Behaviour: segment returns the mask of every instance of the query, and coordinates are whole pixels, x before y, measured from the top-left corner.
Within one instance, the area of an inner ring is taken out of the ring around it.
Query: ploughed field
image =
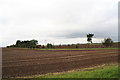
[[[7,48],[3,48],[2,51],[3,51],[2,58],[3,63],[2,66],[3,66],[2,68],[3,78],[16,77],[22,77],[26,76],[39,75],[48,73],[61,72],[66,71],[83,68],[87,67],[91,67],[97,65],[108,63],[113,63],[118,61],[118,50],[116,49],[106,49],[82,50],[39,50],[25,49]]]

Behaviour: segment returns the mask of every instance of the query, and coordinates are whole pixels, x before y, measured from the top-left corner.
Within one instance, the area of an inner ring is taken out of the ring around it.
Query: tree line
[[[105,38],[103,42],[102,40],[102,44],[106,47],[111,47],[113,44],[114,43],[112,39],[110,38]],[[91,43],[92,45],[92,36],[93,38],[94,34],[87,34],[87,39],[88,43]]]
[[[12,47],[21,48],[39,48],[38,44],[38,40],[32,39],[34,40],[27,40],[25,41],[17,40],[15,45],[12,45],[6,47],[8,48]],[[107,47],[111,47],[113,44],[113,40],[111,38],[107,38],[103,40],[105,41],[102,42],[103,45]],[[87,34],[87,37],[88,45],[91,45],[92,43],[92,36],[93,38],[94,34]],[[55,48],[55,46],[50,43],[48,43],[45,47],[43,44],[43,48]],[[76,47],[77,48],[78,48],[77,44]]]
[[[7,48],[12,47],[25,48],[36,48],[37,44],[38,44],[38,40],[33,40],[35,39],[31,40],[27,40],[25,41],[17,40],[15,45],[6,46],[9,47]]]

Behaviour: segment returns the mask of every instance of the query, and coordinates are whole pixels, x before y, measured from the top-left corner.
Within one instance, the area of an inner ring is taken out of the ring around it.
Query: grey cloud
[[[118,34],[117,33],[109,32],[103,32],[105,31],[101,32],[103,31],[99,32],[93,32],[95,31],[91,32],[75,32],[67,34],[56,36],[57,37],[71,38],[86,38],[86,35],[90,33],[94,34],[94,38],[104,38],[102,39],[110,37],[111,38],[116,41],[117,41],[118,37]]]

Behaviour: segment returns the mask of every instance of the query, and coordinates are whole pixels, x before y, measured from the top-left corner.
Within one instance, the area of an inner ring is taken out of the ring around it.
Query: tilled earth
[[[49,73],[60,72],[76,69],[98,65],[107,63],[111,63],[118,62],[118,50],[116,49],[111,49],[107,50],[109,49],[97,50],[39,50],[25,49],[7,48],[3,48],[2,61],[3,61],[2,68],[2,74],[3,78],[17,77],[37,75]]]

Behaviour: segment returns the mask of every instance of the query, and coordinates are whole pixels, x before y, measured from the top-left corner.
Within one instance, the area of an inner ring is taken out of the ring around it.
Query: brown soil
[[[3,48],[3,57],[2,55],[3,61],[2,68],[3,74],[3,78],[16,77],[26,76],[37,75],[49,73],[60,72],[76,69],[80,69],[80,68],[93,66],[102,64],[109,63],[117,62],[118,60],[118,51],[117,49],[109,50],[104,50],[106,49],[100,50],[40,50],[22,49],[17,49],[7,48]]]

